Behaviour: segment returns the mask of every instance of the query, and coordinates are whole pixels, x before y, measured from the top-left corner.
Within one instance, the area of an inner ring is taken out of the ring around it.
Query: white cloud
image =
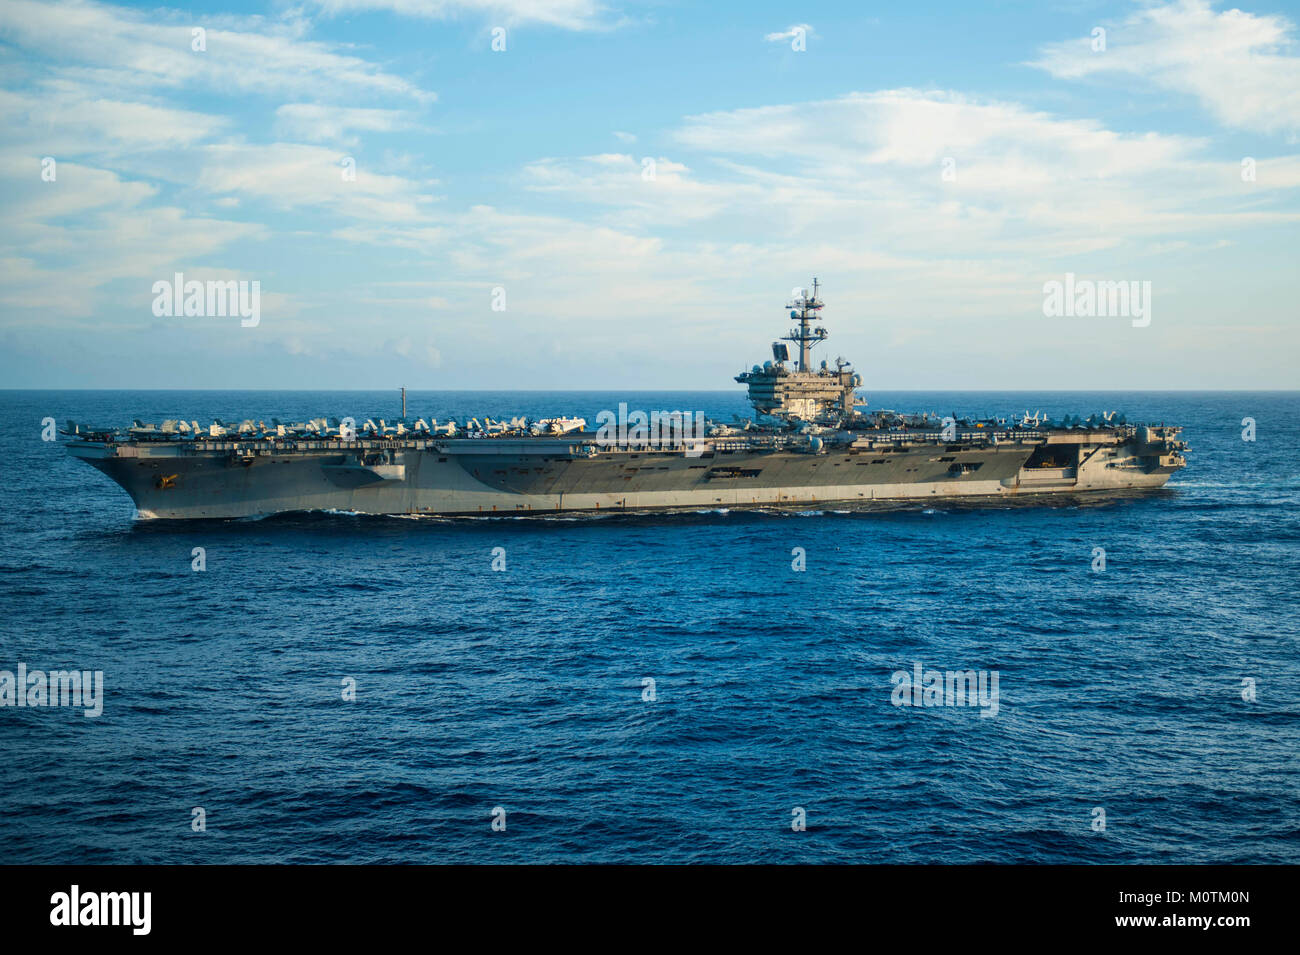
[[[637,158],[623,153],[539,160],[524,168],[523,186],[564,199],[573,216],[593,215],[608,230],[659,239],[618,258],[624,273],[594,278],[602,306],[619,315],[637,315],[636,294],[660,275],[674,291],[708,288],[708,311],[718,314],[754,305],[731,277],[791,276],[792,283],[815,270],[835,276],[838,295],[870,302],[871,312],[903,311],[912,323],[939,314],[947,325],[987,317],[1040,315],[1042,275],[1104,267],[1123,275],[1144,256],[1208,249],[1223,233],[1247,233],[1268,227],[1293,228],[1300,220],[1293,190],[1300,185],[1300,156],[1260,160],[1255,183],[1242,183],[1238,161],[1215,161],[1203,140],[1155,133],[1123,134],[1092,120],[1065,119],[1015,104],[938,91],[887,90],[822,101],[719,112],[687,118],[671,137],[694,156],[690,165],[660,156],[654,181],[645,181]],[[490,258],[518,265],[522,250],[502,240],[512,234],[528,249],[518,222],[496,223]],[[588,253],[574,248],[572,259],[556,255],[555,270],[586,270]],[[699,322],[707,319],[688,294],[673,313]],[[537,256],[545,255],[547,230],[570,235],[578,230],[551,225],[537,231]],[[956,181],[944,181],[942,161],[955,158]]]
[[[357,143],[357,138],[348,134],[352,130],[387,133],[409,129],[414,125],[411,116],[404,110],[348,107],[306,103],[281,105],[276,111],[276,130],[284,137],[310,142],[328,142],[351,145]]]
[[[154,276],[176,264],[198,268],[239,241],[266,237],[271,230],[256,222],[226,222],[219,216],[252,200],[249,215],[298,208],[368,223],[419,221],[429,203],[432,182],[385,174],[377,159],[359,161],[355,180],[344,179],[340,151],[303,143],[249,144],[231,118],[178,107],[175,101],[188,92],[317,92],[322,86],[345,95],[388,95],[427,103],[433,96],[359,58],[302,38],[308,25],[292,16],[276,23],[253,17],[204,16],[207,50],[191,50],[190,18],[171,11],[144,12],[82,0],[43,4],[14,0],[0,6],[0,39],[53,64],[36,69],[17,59],[6,72],[0,110],[8,144],[0,161],[13,189],[0,202],[8,227],[0,243],[0,256],[7,260],[0,302],[34,308],[41,301],[62,315],[87,316],[110,282]],[[276,111],[280,132],[353,146],[351,131],[385,131],[413,126],[408,111],[292,102]],[[40,181],[40,159],[54,156],[59,174],[53,184]]]
[[[59,75],[101,88],[146,89],[196,86],[229,93],[250,94],[281,92],[315,95],[322,87],[349,90],[359,94],[398,96],[428,102],[432,95],[360,58],[338,52],[328,44],[302,39],[305,25],[300,19],[272,22],[256,17],[200,17],[172,12],[146,12],[83,0],[6,0],[0,7],[0,38],[63,64]],[[192,28],[201,26],[206,32],[206,51],[192,50]]]
[[[57,157],[94,155],[101,160],[127,152],[167,150],[186,147],[228,130],[230,124],[227,118],[145,102],[125,101],[100,95],[93,89],[63,80],[52,80],[26,91],[0,90],[0,117],[10,146],[19,143]]]
[[[201,190],[216,195],[233,194],[258,198],[281,209],[323,206],[348,218],[390,224],[421,221],[434,197],[423,190],[426,183],[369,170],[363,161],[356,164],[355,179],[344,178],[343,154],[337,150],[315,145],[287,143],[261,145],[225,143],[201,147],[201,166],[194,184]]]
[[[493,18],[506,25],[537,23],[573,30],[599,29],[608,25],[605,6],[595,0],[311,0],[329,14],[384,10],[402,15],[435,19],[450,19],[465,15]]]
[[[779,42],[793,39],[801,34],[806,38],[814,35],[814,28],[808,24],[797,24],[791,26],[782,32],[775,32],[766,34],[764,39],[769,42]]]
[[[1294,46],[1294,24],[1281,15],[1256,15],[1237,9],[1216,12],[1210,0],[1181,0],[1142,8],[1118,24],[1108,24],[1105,51],[1093,51],[1091,36],[1045,45],[1033,64],[1060,78],[1074,79],[1092,76],[1139,77],[1163,89],[1194,96],[1224,125],[1258,132],[1300,134],[1300,58],[1290,53]]]
[[[435,254],[450,237],[447,229],[440,226],[354,226],[335,229],[330,233],[331,237],[345,242],[366,245],[395,247],[428,254]]]
[[[1091,245],[1183,230],[1241,226],[1295,218],[1260,206],[1297,184],[1298,157],[1267,160],[1269,175],[1257,181],[1251,205],[1230,201],[1242,196],[1238,164],[1207,160],[1205,142],[1180,135],[1118,133],[1093,120],[1062,119],[1012,103],[978,100],[949,91],[890,90],[852,94],[832,100],[713,113],[688,118],[674,136],[678,144],[718,156],[735,157],[723,166],[732,174],[697,201],[710,209],[709,194],[760,208],[766,221],[790,236],[840,231],[853,235],[855,222],[871,221],[873,232],[890,235],[892,247],[941,248],[1071,254]],[[761,204],[748,199],[746,186],[764,189]],[[943,181],[941,174],[948,158],[956,180]],[[592,175],[586,193],[600,192],[600,178]],[[556,170],[547,170],[551,183],[564,182]]]
[[[124,180],[114,173],[70,162],[59,163],[55,182],[41,182],[38,159],[7,152],[0,156],[0,185],[4,195],[15,197],[0,204],[6,228],[0,255],[8,265],[0,271],[0,304],[21,309],[48,309],[61,316],[83,318],[93,314],[99,291],[113,281],[132,280],[142,308],[141,317],[147,316],[149,284],[179,265],[190,267],[238,242],[263,237],[266,231],[259,225],[194,216],[176,207],[147,205],[158,193],[152,185]],[[10,315],[7,324],[40,323],[47,316],[39,312]],[[77,225],[63,224],[70,217]]]
[[[574,159],[542,159],[525,166],[522,177],[523,186],[533,191],[557,193],[573,199],[619,209],[625,217],[630,209],[636,213],[623,221],[643,225],[665,221],[684,222],[711,218],[733,201],[746,199],[750,202],[761,202],[765,192],[756,185],[705,183],[693,177],[687,166],[664,157],[655,158],[654,179],[645,179],[642,160],[628,154],[601,154]]]

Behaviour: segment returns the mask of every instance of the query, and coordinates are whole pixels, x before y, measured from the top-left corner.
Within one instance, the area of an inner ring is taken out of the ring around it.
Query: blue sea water
[[[663,516],[448,521],[318,514],[192,524],[134,523],[131,503],[112,482],[39,438],[42,417],[121,425],[133,418],[397,417],[396,396],[385,392],[0,392],[0,668],[103,670],[103,716],[62,708],[0,708],[0,839],[7,863],[448,862],[875,862],[1300,863],[1300,598],[1300,490],[1294,424],[1300,417],[1300,393],[872,394],[873,407],[969,413],[1125,411],[1130,419],[1184,424],[1192,452],[1167,491],[1109,501],[981,508],[930,502],[871,512],[704,512]],[[701,410],[721,419],[746,410],[740,393],[479,393],[411,393],[411,416],[583,414],[617,406]],[[999,672],[999,709],[894,706],[891,674],[914,667]],[[206,548],[206,572],[191,570],[192,548]],[[1241,440],[1245,416],[1257,420],[1257,441]],[[794,808],[806,810],[807,832],[791,831]],[[193,808],[205,809],[206,831],[191,830]],[[496,547],[506,549],[506,572],[491,570]],[[792,570],[792,549],[805,549],[806,571]],[[356,679],[356,701],[342,699],[343,679]],[[1095,547],[1106,549],[1105,571],[1092,570]],[[506,831],[491,828],[495,808],[505,809]],[[643,678],[655,680],[655,701],[643,701]],[[1255,680],[1257,700],[1243,700],[1243,680]]]

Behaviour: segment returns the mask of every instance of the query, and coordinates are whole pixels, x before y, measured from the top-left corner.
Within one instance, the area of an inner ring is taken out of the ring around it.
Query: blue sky
[[[823,281],[830,341],[821,357],[853,359],[870,389],[1289,388],[1299,387],[1300,57],[1295,3],[1231,7],[1207,2],[924,4],[595,2],[591,0],[335,0],[171,6],[8,0],[0,8],[0,374],[2,387],[577,388],[725,388],[785,330],[784,301],[815,274]],[[1043,285],[1070,272],[1085,280],[1151,282],[1152,322],[1043,315]],[[152,286],[179,271],[188,279],[259,281],[262,320],[155,317]],[[42,158],[56,159],[55,181],[42,180]],[[492,50],[493,28],[505,29],[505,51]],[[192,50],[193,28],[205,30],[206,50]],[[356,161],[355,182],[340,175],[345,157]],[[495,288],[505,289],[505,311],[492,310]],[[1093,29],[1105,29],[1105,50],[1093,50]]]

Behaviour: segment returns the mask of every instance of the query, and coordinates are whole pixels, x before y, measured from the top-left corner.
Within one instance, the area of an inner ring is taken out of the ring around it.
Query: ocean
[[[399,416],[396,393],[322,392],[0,391],[0,669],[103,671],[102,715],[67,707],[0,706],[0,840],[8,863],[1300,863],[1300,475],[1291,423],[1300,420],[1300,393],[871,393],[871,406],[946,414],[1089,413],[1119,409],[1135,420],[1184,425],[1190,463],[1162,492],[1105,500],[986,507],[927,502],[870,511],[706,511],[669,515],[439,520],[320,513],[228,522],[134,523],[130,500],[106,478],[40,437],[43,417],[106,425],[143,420]],[[700,410],[723,421],[748,409],[740,393],[410,392],[410,417],[584,415],[615,407]],[[897,675],[920,669],[997,675],[997,706],[898,705]],[[1255,420],[1255,441],[1242,440],[1245,417]]]

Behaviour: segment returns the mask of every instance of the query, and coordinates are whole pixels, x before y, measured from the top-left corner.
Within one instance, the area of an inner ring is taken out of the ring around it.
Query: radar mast
[[[798,343],[799,348],[798,372],[811,372],[811,345],[826,340],[827,333],[824,327],[810,327],[810,322],[819,317],[817,313],[825,304],[818,298],[819,280],[815,277],[813,281],[811,298],[805,288],[800,296],[785,307],[792,309],[791,318],[799,323],[799,327],[791,330],[790,335],[784,336],[782,340]]]

